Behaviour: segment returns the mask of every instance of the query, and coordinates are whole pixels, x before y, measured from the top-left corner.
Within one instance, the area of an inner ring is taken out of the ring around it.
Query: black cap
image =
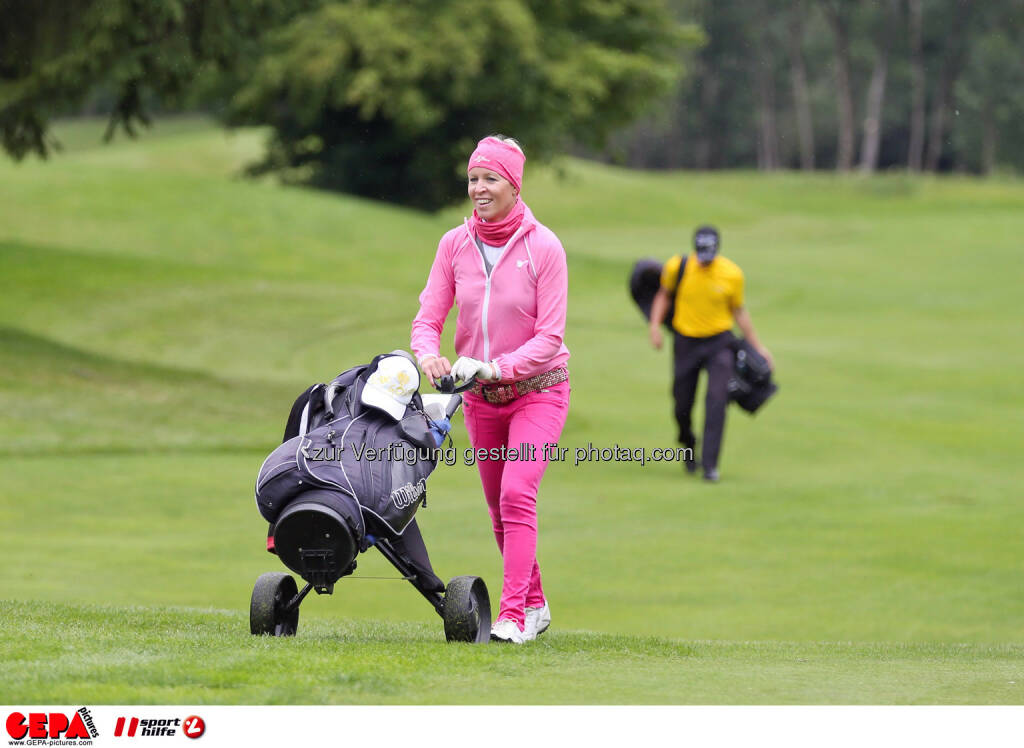
[[[719,232],[712,226],[706,225],[698,228],[695,233],[694,238],[694,245],[697,257],[700,262],[710,262],[717,254],[719,247]]]

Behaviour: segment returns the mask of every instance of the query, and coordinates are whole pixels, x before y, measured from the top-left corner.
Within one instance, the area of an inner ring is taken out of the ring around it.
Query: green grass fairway
[[[468,206],[434,215],[237,176],[262,151],[262,133],[248,129],[227,134],[197,119],[160,122],[140,140],[99,146],[99,123],[77,123],[58,130],[68,149],[48,162],[0,163],[0,544],[4,549],[0,595],[0,703],[1024,703],[1024,386],[1024,331],[1017,302],[1024,284],[1024,182],[880,176],[634,173],[568,159],[554,169],[528,167],[524,197],[563,241],[569,257],[572,409],[562,441],[569,461],[551,465],[540,495],[540,559],[555,621],[549,634],[525,648],[447,646],[436,614],[377,554],[365,554],[332,596],[309,598],[295,640],[255,639],[248,634],[248,599],[258,574],[284,568],[263,550],[264,526],[251,491],[259,464],[280,439],[289,405],[304,386],[408,342],[409,327],[438,240]],[[626,287],[630,265],[641,256],[664,258],[687,246],[693,227],[706,221],[722,229],[723,252],[744,268],[752,319],[776,360],[781,392],[755,419],[731,409],[718,486],[687,478],[678,464],[573,463],[576,447],[673,447],[668,351],[653,352]],[[501,568],[475,471],[461,461],[435,471],[420,523],[440,576],[479,574],[498,601]],[[468,446],[460,418],[455,444]]]
[[[0,698],[23,703],[184,703],[352,704],[594,703],[729,704],[753,702],[790,703],[960,703],[968,690],[975,701],[998,702],[1018,700],[1022,647],[1009,645],[899,644],[697,641],[555,630],[527,648],[446,644],[428,624],[391,621],[315,621],[290,640],[239,635],[249,624],[242,612],[159,607],[125,607],[0,603],[2,641],[17,641]]]

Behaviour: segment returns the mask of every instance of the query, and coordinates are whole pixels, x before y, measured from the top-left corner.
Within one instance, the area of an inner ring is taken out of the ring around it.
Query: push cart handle
[[[454,377],[449,374],[441,376],[436,385],[435,385],[439,392],[443,394],[455,394],[464,392],[473,387],[476,382],[472,379],[460,385],[456,386]]]

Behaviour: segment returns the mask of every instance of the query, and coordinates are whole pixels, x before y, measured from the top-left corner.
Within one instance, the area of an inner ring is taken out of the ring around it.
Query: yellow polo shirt
[[[732,261],[721,255],[717,255],[708,266],[702,266],[694,254],[690,256],[685,267],[682,283],[678,282],[679,267],[683,257],[677,255],[668,260],[663,269],[661,277],[661,286],[675,297],[675,312],[672,322],[673,328],[684,335],[692,337],[707,337],[732,329],[734,321],[733,312],[744,304],[744,278],[742,270]]]

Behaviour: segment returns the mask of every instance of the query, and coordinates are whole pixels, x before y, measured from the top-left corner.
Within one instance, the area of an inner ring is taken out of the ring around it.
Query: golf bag
[[[293,404],[286,427],[284,442],[265,459],[256,481],[255,498],[260,514],[271,524],[267,550],[275,550],[289,567],[309,578],[307,572],[318,563],[330,566],[323,576],[326,585],[355,568],[355,555],[368,549],[380,537],[388,537],[398,554],[415,567],[431,586],[444,590],[444,585],[434,574],[414,517],[419,507],[426,505],[426,480],[436,466],[436,448],[443,437],[442,427],[426,418],[419,393],[415,393],[400,420],[364,403],[360,395],[380,356],[373,362],[344,371],[329,383],[310,386]],[[302,550],[310,542],[281,542],[282,534],[291,538],[315,535],[330,537],[329,560],[314,558]],[[300,558],[285,558],[284,548],[304,555]],[[336,529],[332,532],[321,532],[325,522]]]
[[[739,337],[730,344],[735,353],[734,371],[728,384],[729,398],[751,414],[755,413],[779,388],[772,378],[771,368],[765,358],[745,339]]]
[[[650,258],[639,259],[634,265],[630,277],[629,284],[631,296],[645,318],[649,320],[654,298],[661,285],[662,263]],[[673,295],[670,299],[670,303],[663,322],[665,327],[672,331],[672,323],[675,313],[675,299]],[[685,255],[680,265],[680,280],[687,259]]]

